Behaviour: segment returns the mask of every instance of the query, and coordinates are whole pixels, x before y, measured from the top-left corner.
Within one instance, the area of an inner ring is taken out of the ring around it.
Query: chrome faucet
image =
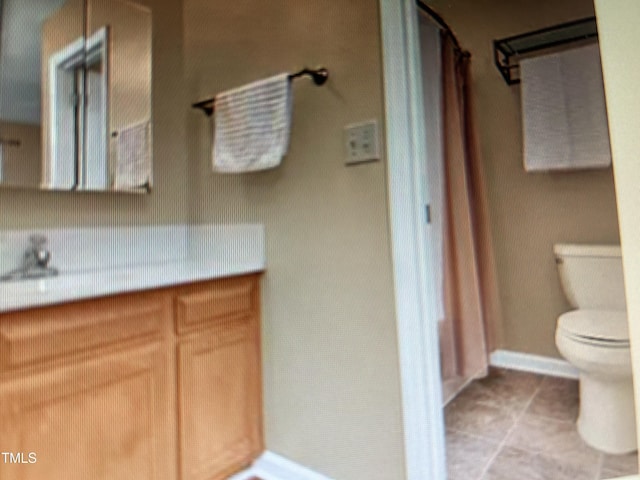
[[[6,274],[0,276],[0,281],[7,281],[33,279],[45,277],[54,276],[58,274],[58,269],[48,266],[51,255],[49,251],[46,247],[47,240],[46,236],[36,234],[29,237],[30,244],[24,254],[22,264],[20,268],[11,271]]]
[[[29,237],[30,245],[25,252],[23,262],[23,270],[29,270],[35,268],[39,268],[46,269],[50,258],[50,253],[46,248],[47,238],[42,235],[33,235]]]

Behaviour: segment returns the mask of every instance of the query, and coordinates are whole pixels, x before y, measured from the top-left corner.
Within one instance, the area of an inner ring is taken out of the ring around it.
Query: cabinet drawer
[[[258,279],[256,275],[225,279],[187,287],[179,290],[176,296],[176,330],[180,335],[195,330],[212,326],[221,320],[241,317],[257,313],[259,309],[258,286]]]
[[[167,322],[171,314],[171,301],[169,295],[154,292],[148,293],[125,295],[5,314],[0,317],[0,372],[29,366],[35,364],[47,363],[82,354],[89,355],[95,351],[162,337],[163,322]]]

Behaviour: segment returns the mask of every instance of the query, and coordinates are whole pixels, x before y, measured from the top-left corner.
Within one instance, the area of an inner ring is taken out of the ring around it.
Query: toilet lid
[[[601,341],[615,343],[629,343],[629,336],[627,320],[627,315],[625,311],[574,310],[561,315],[558,320],[558,329],[568,335],[586,340]]]

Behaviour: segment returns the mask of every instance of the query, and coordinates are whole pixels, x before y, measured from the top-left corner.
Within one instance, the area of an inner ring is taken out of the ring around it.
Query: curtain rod
[[[434,20],[441,29],[451,37],[455,47],[458,51],[466,55],[470,55],[467,51],[463,50],[456,36],[450,27],[442,17],[430,7],[421,0],[416,0],[416,3],[419,9],[421,10]]]

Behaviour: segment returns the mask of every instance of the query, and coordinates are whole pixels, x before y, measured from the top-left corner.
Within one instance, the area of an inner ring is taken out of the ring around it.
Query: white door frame
[[[427,237],[425,207],[428,202],[424,172],[426,153],[426,142],[417,15],[415,0],[380,0],[387,148],[389,204],[390,224],[403,413],[406,480],[446,479],[445,446],[437,323],[434,306],[437,301],[430,265],[431,259]]]
[[[48,109],[45,120],[48,137],[47,154],[44,159],[43,166],[43,187],[69,190],[74,188],[77,182],[77,174],[79,158],[77,141],[75,96],[77,92],[75,86],[75,70],[82,67],[84,60],[84,48],[85,42],[83,37],[79,37],[51,55],[48,59]],[[74,125],[74,134],[70,137],[68,133],[70,125]]]
[[[110,30],[108,26],[102,26],[86,39],[85,58],[85,78],[84,107],[83,142],[81,169],[77,189],[102,190],[110,187],[109,149],[108,131],[110,133],[109,118],[109,102],[110,56],[110,43],[109,38]],[[101,71],[97,78],[89,69],[95,63],[101,64]]]

